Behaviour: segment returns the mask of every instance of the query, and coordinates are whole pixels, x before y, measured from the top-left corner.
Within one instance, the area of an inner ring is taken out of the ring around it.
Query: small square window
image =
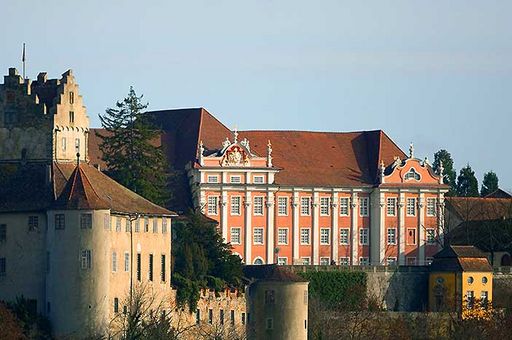
[[[323,266],[330,265],[330,258],[328,257],[320,257],[320,265],[325,265]]]
[[[287,257],[278,257],[278,265],[286,265],[288,264],[288,260]]]
[[[348,266],[350,262],[349,257],[340,257],[340,262],[339,264],[343,266]]]
[[[264,176],[254,176],[254,181],[253,179],[254,184],[264,184]]]
[[[219,181],[219,179],[217,175],[208,175],[207,178],[207,182],[210,183],[218,183]]]
[[[239,175],[235,176],[231,176],[230,178],[230,182],[234,184],[237,184],[241,183],[241,176],[237,176]]]
[[[80,228],[83,229],[92,229],[92,214],[88,213],[84,213],[80,215]]]

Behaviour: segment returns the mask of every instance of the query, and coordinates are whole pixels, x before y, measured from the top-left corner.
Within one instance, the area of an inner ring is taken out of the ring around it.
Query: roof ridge
[[[301,130],[291,130],[293,129],[283,130],[279,129],[275,130],[270,130],[259,129],[255,130],[241,130],[237,131],[240,133],[257,132],[299,132],[303,133],[334,134],[345,134],[368,133],[381,131],[383,130],[367,130],[345,131],[323,131]]]
[[[89,186],[92,190],[94,194],[99,199],[102,201],[104,201],[98,193],[94,187],[92,183],[83,169],[79,166],[79,170],[82,178],[83,175]],[[85,194],[87,201],[89,198],[87,194],[87,192],[88,191],[84,190],[84,194]],[[85,189],[85,183],[83,183]],[[82,181],[83,182],[83,178]]]

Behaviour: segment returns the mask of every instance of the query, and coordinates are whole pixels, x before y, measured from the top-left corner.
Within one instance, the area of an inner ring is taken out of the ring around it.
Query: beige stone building
[[[87,163],[89,120],[71,70],[63,74],[61,79],[47,79],[46,73],[40,73],[36,81],[24,80],[14,68],[10,70],[0,87],[0,300],[11,301],[21,295],[30,300],[37,311],[50,319],[55,335],[83,336],[90,332],[101,332],[117,313],[122,313],[126,307],[123,303],[133,287],[144,285],[157,301],[164,301],[164,308],[171,304],[171,218],[176,214],[150,202],[114,181]]]

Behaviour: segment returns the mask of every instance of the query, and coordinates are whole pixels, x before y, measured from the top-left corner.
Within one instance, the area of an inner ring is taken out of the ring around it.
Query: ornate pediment
[[[221,157],[220,165],[224,167],[227,166],[238,166],[236,167],[245,166],[249,166],[250,164],[249,156],[247,152],[244,148],[237,144],[233,144],[226,150],[222,158]]]

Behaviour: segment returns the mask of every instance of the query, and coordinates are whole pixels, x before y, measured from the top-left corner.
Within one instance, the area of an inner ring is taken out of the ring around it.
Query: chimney
[[[17,69],[15,68],[9,68],[9,76],[15,76],[19,75]]]

